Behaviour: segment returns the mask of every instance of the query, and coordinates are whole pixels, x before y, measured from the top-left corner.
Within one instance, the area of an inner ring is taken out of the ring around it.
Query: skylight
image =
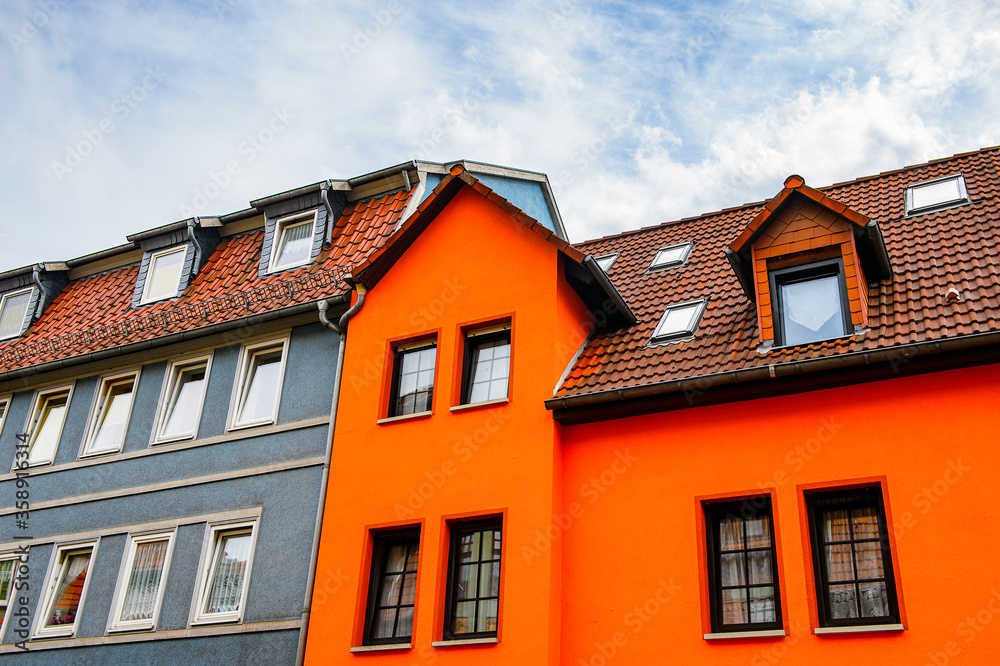
[[[7,293],[0,296],[0,340],[15,337],[21,334],[31,297],[31,288]]]
[[[969,201],[963,175],[953,175],[909,186],[906,190],[905,199],[905,206],[907,215],[929,212]]]
[[[652,335],[651,342],[655,343],[672,341],[693,336],[703,314],[707,301],[703,300],[699,300],[670,306],[665,311]]]
[[[682,265],[685,263],[693,247],[693,241],[665,247],[659,249],[649,268],[650,271],[664,269]]]
[[[178,293],[187,246],[181,246],[152,254],[149,261],[149,266],[144,287],[142,302],[147,303],[175,297]]]
[[[594,260],[600,266],[603,271],[607,272],[611,267],[619,256],[621,253],[614,253],[595,257]]]

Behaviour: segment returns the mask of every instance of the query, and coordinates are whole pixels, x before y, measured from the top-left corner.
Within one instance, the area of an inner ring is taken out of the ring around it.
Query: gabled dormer
[[[351,188],[345,181],[329,182],[312,185],[251,202],[253,208],[260,210],[265,216],[265,231],[258,268],[258,278],[312,263],[331,239],[333,228],[347,204],[347,192]]]
[[[768,202],[725,252],[748,298],[756,305],[759,334],[764,348],[800,345],[854,335],[868,326],[868,286],[890,277],[892,273],[882,234],[877,222],[806,185],[802,177],[794,175],[785,180],[784,189]]]
[[[37,318],[68,283],[68,266],[63,263],[45,263],[26,267],[0,274],[0,341],[11,339],[23,335]]]
[[[129,241],[139,246],[144,251],[131,303],[134,308],[174,298],[182,294],[218,245],[220,241],[221,222],[216,218],[192,218],[126,237]]]

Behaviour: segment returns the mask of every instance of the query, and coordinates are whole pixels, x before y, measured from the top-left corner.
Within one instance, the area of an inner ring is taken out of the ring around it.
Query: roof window
[[[693,247],[693,242],[688,242],[660,248],[657,252],[648,270],[653,271],[671,268],[682,265],[687,261]]]
[[[152,253],[149,259],[148,268],[143,289],[142,303],[149,303],[175,297],[180,289],[180,284],[186,253],[187,245]]]
[[[276,221],[275,234],[277,239],[272,248],[272,255],[269,265],[269,271],[274,272],[302,265],[309,262],[312,257],[313,241],[316,218],[316,211],[312,211],[304,215],[290,216]]]
[[[665,311],[652,335],[651,343],[671,342],[689,338],[693,335],[703,315],[707,303],[705,299],[688,302],[669,306]]]
[[[22,334],[25,327],[25,321],[27,316],[32,293],[32,289],[28,288],[7,293],[0,296],[0,340],[16,337]]]
[[[935,211],[970,201],[963,175],[952,175],[907,187],[905,195],[905,207],[906,215],[912,215]]]
[[[606,274],[608,271],[620,255],[620,253],[613,253],[593,258],[594,260]]]

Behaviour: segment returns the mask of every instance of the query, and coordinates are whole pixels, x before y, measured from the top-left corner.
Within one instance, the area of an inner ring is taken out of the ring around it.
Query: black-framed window
[[[409,529],[398,531],[375,533],[374,539],[365,631],[365,645],[409,643],[412,633],[415,604],[415,595],[419,553],[419,529]]]
[[[435,339],[398,347],[395,353],[389,412],[389,416],[400,416],[430,411],[432,404],[437,347]]]
[[[462,392],[462,404],[470,404],[506,398],[508,394],[511,344],[511,335],[509,325],[475,331],[471,331],[466,334]]]
[[[853,330],[850,307],[842,260],[838,258],[796,267],[769,271],[775,345],[783,346],[803,344],[845,336]]]
[[[711,620],[712,632],[772,630],[782,628],[781,609],[771,502],[770,496],[760,496],[737,501],[705,504]]]
[[[957,174],[907,186],[905,193],[905,212],[907,216],[932,212],[969,202],[969,197],[963,175]]]
[[[850,626],[874,624],[895,624],[899,622],[899,612],[881,487],[876,487],[807,493],[806,498],[809,514],[820,625],[824,627]]]
[[[452,524],[448,576],[448,584],[444,636],[445,640],[496,637],[499,619],[499,594],[501,567],[502,537],[502,519],[497,518],[491,520]]]

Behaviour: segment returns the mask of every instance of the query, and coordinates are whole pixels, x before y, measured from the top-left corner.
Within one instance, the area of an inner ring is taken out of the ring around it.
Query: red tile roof
[[[335,225],[332,248],[323,250],[312,264],[258,279],[257,272],[264,230],[253,231],[224,239],[180,297],[135,309],[130,306],[139,268],[137,263],[70,282],[23,337],[0,343],[0,373],[176,333],[193,330],[348,292],[342,277],[383,243],[399,223],[411,193],[402,190],[348,206]]]
[[[616,252],[621,255],[609,270],[610,278],[640,321],[634,326],[593,335],[556,393],[556,398],[577,397],[790,362],[889,348],[900,345],[1000,331],[997,246],[1000,241],[1000,150],[995,147],[821,188],[819,192],[880,223],[895,276],[870,286],[869,329],[860,336],[760,353],[755,306],[745,295],[724,253],[765,209],[769,201],[747,205],[577,244],[579,251],[595,256]],[[908,185],[951,174],[964,174],[971,204],[904,218],[904,191]],[[709,305],[692,341],[648,346],[652,333],[667,305],[707,297]],[[645,272],[659,248],[692,240],[696,243],[688,262],[681,267],[650,273]],[[953,286],[965,296],[958,302],[947,302],[945,293]]]

